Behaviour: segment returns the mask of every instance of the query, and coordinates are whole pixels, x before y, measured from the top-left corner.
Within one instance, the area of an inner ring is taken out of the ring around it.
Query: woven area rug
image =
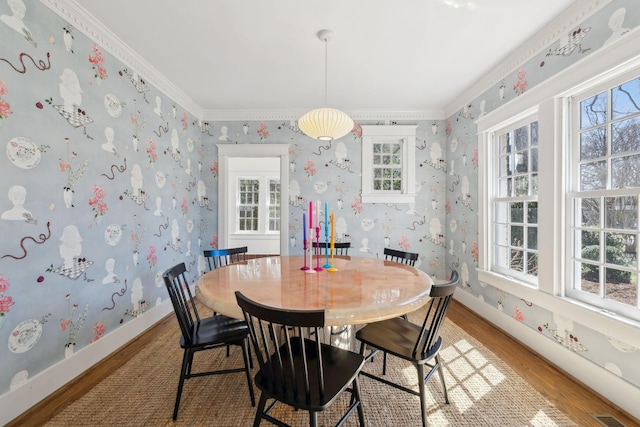
[[[132,359],[51,420],[46,426],[247,426],[253,425],[255,408],[251,406],[244,374],[232,374],[186,380],[177,421],[171,421],[182,355],[178,342],[180,334],[177,322],[166,332]],[[444,344],[441,354],[444,364],[450,404],[445,404],[439,377],[435,376],[427,383],[429,426],[575,426],[572,422],[488,349],[448,319],[441,330]],[[400,391],[362,376],[360,382],[366,426],[421,426],[419,398]],[[196,355],[194,370],[243,365],[240,350],[232,347],[230,358],[225,357],[225,349],[202,352]],[[387,377],[418,390],[415,367],[389,356]],[[279,405],[272,411],[275,416],[294,426],[308,425],[308,414]],[[319,426],[333,426],[339,418],[338,412],[347,406],[348,392],[344,398],[319,416]],[[378,356],[364,366],[366,371],[381,373],[382,357]],[[352,329],[332,337],[343,344],[351,344]],[[345,425],[357,426],[357,415],[353,414]],[[422,310],[409,315],[413,321],[419,321]],[[256,402],[260,392],[256,388]]]

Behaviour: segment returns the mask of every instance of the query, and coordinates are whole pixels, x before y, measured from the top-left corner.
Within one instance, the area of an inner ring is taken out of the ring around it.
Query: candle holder
[[[335,266],[334,258],[335,246],[334,248],[334,243],[332,240],[331,245],[331,267],[327,269],[327,271],[332,272],[337,272],[338,270]]]
[[[303,243],[303,257],[304,263],[303,267],[300,268],[300,270],[309,270],[309,268],[307,265],[307,251],[308,247],[307,244],[307,240],[305,239]]]
[[[324,266],[323,264],[323,268],[327,269],[332,267],[332,264],[329,263],[329,235],[328,226],[325,222],[325,250],[326,262]]]
[[[319,243],[320,227],[316,227],[316,242],[317,244],[315,250],[316,248],[316,267],[313,269],[316,271],[322,271],[323,269],[319,264]]]
[[[315,274],[316,272],[312,267],[311,269],[313,258],[313,247],[312,243],[313,239],[313,228],[311,228],[310,231],[309,238],[307,246],[309,250],[307,255],[305,252],[305,266],[307,266],[307,256],[308,256],[309,256],[309,260],[307,269],[303,271],[306,273],[312,274],[311,273]]]

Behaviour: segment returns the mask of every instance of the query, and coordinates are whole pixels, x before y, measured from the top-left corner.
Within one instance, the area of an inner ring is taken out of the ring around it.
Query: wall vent
[[[602,425],[608,427],[626,427],[626,426],[610,414],[591,414],[591,416],[595,419]]]

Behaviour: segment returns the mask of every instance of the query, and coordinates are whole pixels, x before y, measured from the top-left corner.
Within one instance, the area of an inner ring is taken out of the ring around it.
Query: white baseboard
[[[579,381],[636,418],[640,419],[640,389],[605,369],[567,349],[551,340],[547,337],[483,302],[467,292],[458,289],[454,295],[455,299],[482,317],[536,352]]]
[[[164,302],[150,309],[143,315],[134,319],[102,337],[97,341],[77,351],[72,357],[63,360],[31,378],[23,385],[0,396],[0,425],[5,425],[78,376],[148,329],[174,310],[170,300],[166,298]]]

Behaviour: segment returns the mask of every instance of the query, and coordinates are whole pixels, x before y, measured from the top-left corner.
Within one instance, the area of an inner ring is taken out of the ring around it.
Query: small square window
[[[417,126],[413,125],[373,126],[362,125],[362,165],[362,203],[415,203],[415,134]]]

